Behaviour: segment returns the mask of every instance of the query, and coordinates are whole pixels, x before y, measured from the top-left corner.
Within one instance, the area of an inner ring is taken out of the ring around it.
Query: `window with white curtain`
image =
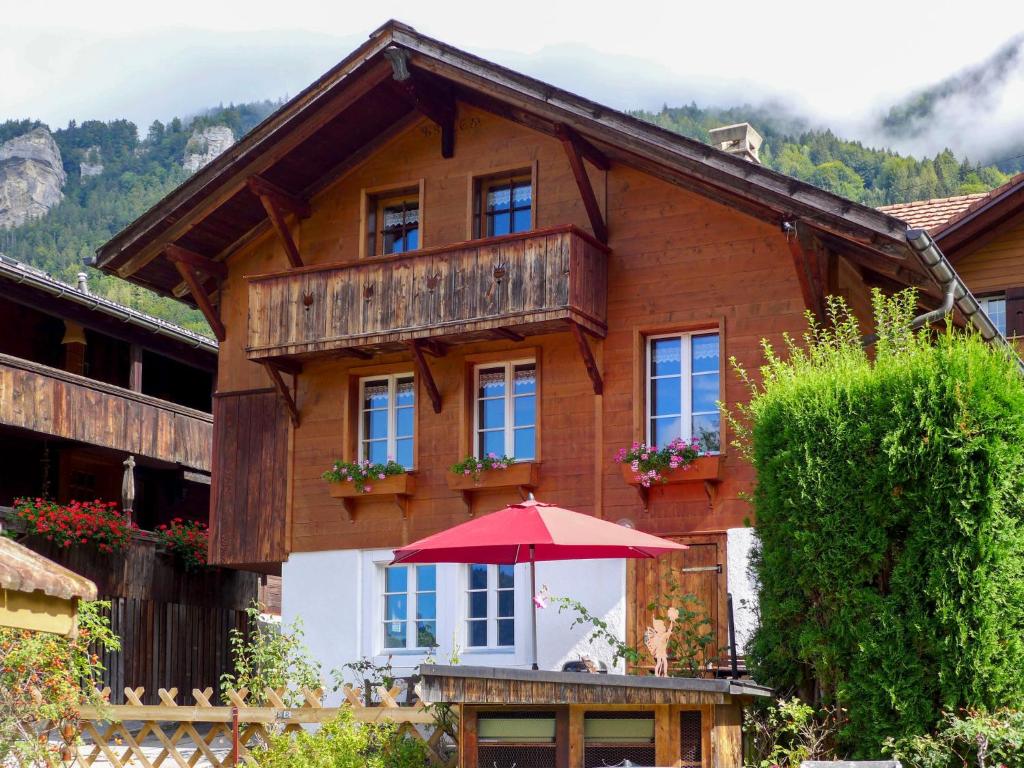
[[[414,459],[415,384],[413,375],[408,373],[362,378],[360,382],[360,399],[361,407],[359,437],[359,459],[379,463],[394,460],[407,469],[413,468]]]
[[[475,370],[475,452],[478,457],[485,457],[489,454],[514,457],[518,462],[536,459],[537,396],[536,363],[531,359],[478,365]]]
[[[677,439],[689,440],[696,437],[705,451],[716,454],[720,449],[720,414],[716,403],[721,399],[720,386],[720,340],[717,331],[648,336],[646,373],[647,385],[646,411],[647,415],[647,442],[660,448]]]

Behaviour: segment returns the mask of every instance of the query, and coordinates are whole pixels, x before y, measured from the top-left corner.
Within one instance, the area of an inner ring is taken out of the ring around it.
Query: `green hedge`
[[[874,297],[879,342],[869,353],[861,349],[857,324],[840,300],[832,302],[833,326],[828,330],[812,328],[800,345],[788,340],[784,359],[767,345],[763,379],[735,420],[740,442],[757,469],[757,486],[752,498],[761,546],[751,564],[761,584],[760,625],[749,652],[759,680],[818,703],[836,703],[847,710],[839,748],[853,757],[879,757],[883,739],[926,733],[940,723],[943,709],[1024,706],[1024,530],[1021,517],[1024,488],[1024,384],[1010,355],[966,332],[909,333],[914,297],[903,293],[892,299]]]

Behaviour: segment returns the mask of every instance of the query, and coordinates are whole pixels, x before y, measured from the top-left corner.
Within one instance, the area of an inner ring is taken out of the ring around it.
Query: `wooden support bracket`
[[[602,170],[607,170],[609,166],[608,160],[601,152],[571,129],[563,125],[557,125],[556,134],[562,143],[568,159],[595,237],[601,242],[607,244],[608,238],[607,228],[583,160],[585,158]]]
[[[497,338],[506,339],[518,342],[523,341],[525,337],[509,329],[503,328],[495,328],[490,332]]]
[[[309,203],[277,187],[258,176],[252,176],[247,181],[248,188],[258,197],[266,212],[271,224],[283,246],[290,265],[294,268],[303,266],[303,261],[286,222],[284,212],[289,211],[301,219],[310,216]]]
[[[175,263],[182,262],[205,274],[218,280],[224,280],[228,274],[228,269],[225,263],[217,261],[175,244],[170,244],[165,247],[164,252],[168,259]]]
[[[359,499],[355,497],[347,497],[342,499],[343,506],[347,521],[353,524],[356,522],[356,510]],[[403,521],[408,519],[409,502],[410,497],[408,494],[396,493],[393,497],[394,504],[401,514],[401,517]]]
[[[570,329],[575,339],[588,374],[592,382],[595,396],[603,394],[603,382],[601,373],[598,368],[597,364],[583,330],[577,323],[570,323]]]
[[[443,158],[448,159],[454,157],[455,120],[457,112],[456,101],[452,92],[427,81],[409,69],[408,51],[393,45],[384,51],[384,55],[392,65],[393,76],[390,82],[393,88],[405,98],[418,111],[437,125],[441,132],[441,153]]]
[[[262,363],[272,381],[274,386],[289,412],[292,423],[295,427],[299,427],[299,413],[296,402],[297,392],[297,375],[302,370],[298,364],[281,361],[266,361]],[[291,373],[293,377],[292,391],[286,385],[282,376],[282,372]]]
[[[226,338],[226,330],[204,287],[201,283],[195,266],[180,258],[180,255],[173,250],[165,250],[166,256],[174,265],[189,289],[198,307],[204,316],[218,341],[223,343]]]
[[[435,413],[441,413],[442,407],[442,399],[432,374],[424,356],[425,347],[424,340],[415,340],[407,342],[418,373],[422,378]]]
[[[798,222],[789,222],[784,225],[785,235],[793,260],[805,307],[813,313],[818,322],[824,322],[825,318],[824,296],[825,290],[818,258],[818,254],[811,237],[806,228]]]

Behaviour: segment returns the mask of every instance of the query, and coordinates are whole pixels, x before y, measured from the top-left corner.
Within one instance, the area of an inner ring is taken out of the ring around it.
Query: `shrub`
[[[81,502],[73,501],[66,505],[42,498],[17,498],[14,503],[14,515],[25,523],[27,535],[40,537],[60,547],[69,548],[74,545],[95,545],[103,554],[123,551],[129,545],[134,525],[117,510],[117,503],[98,500]]]
[[[804,760],[827,760],[835,758],[833,749],[838,712],[832,707],[816,712],[814,708],[794,697],[788,700],[782,698],[770,705],[757,704],[745,710],[743,730],[748,736],[751,755],[745,762],[751,768],[799,768]]]
[[[60,751],[49,741],[54,735],[69,741],[74,739],[80,707],[90,705],[102,708],[104,704],[96,689],[103,667],[97,652],[101,650],[117,651],[120,647],[119,639],[111,633],[108,620],[101,614],[110,604],[102,602],[82,602],[78,608],[78,634],[69,638],[47,634],[0,627],[0,764],[62,766]]]
[[[199,570],[207,566],[208,550],[208,532],[207,525],[203,522],[174,518],[169,525],[162,524],[157,528],[156,535],[165,548],[181,561],[186,571]]]
[[[389,722],[360,724],[354,721],[350,708],[342,707],[337,718],[326,723],[316,732],[300,731],[271,736],[266,746],[253,751],[253,763],[260,768],[423,768],[429,764],[425,747],[420,741],[406,737],[399,732],[397,724]]]
[[[968,712],[958,715],[947,713],[940,727],[934,734],[887,741],[886,751],[909,768],[1024,768],[1024,711],[1003,709],[990,714],[982,712]]]
[[[290,706],[299,706],[303,700],[301,688],[316,689],[320,687],[321,668],[319,663],[312,659],[304,643],[304,633],[300,619],[290,624],[270,624],[262,621],[260,607],[255,601],[246,611],[249,621],[249,632],[231,629],[229,639],[234,671],[221,676],[221,690],[246,688],[250,692],[247,701],[256,707],[264,703],[266,689],[285,689],[281,699]]]
[[[794,690],[813,705],[838,704],[845,712],[839,746],[853,757],[877,757],[884,740],[925,734],[940,722],[943,710],[993,709],[1024,704],[1024,533],[1021,516],[1024,493],[1024,385],[1015,361],[1000,348],[985,344],[976,335],[950,328],[941,333],[908,330],[916,299],[908,292],[888,300],[875,293],[877,345],[871,353],[861,348],[858,324],[840,300],[830,300],[831,328],[810,327],[802,347],[787,338],[787,360],[766,345],[760,386],[740,370],[752,388],[751,400],[732,421],[758,474],[753,500],[760,546],[751,563],[760,584],[760,625],[748,649],[758,679],[781,690]]]

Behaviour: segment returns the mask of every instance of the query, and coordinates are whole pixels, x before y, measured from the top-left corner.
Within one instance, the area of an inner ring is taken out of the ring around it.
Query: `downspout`
[[[939,307],[912,319],[911,327],[916,329],[937,321],[949,314],[955,307],[978,332],[985,341],[1002,347],[1016,360],[1020,373],[1024,376],[1024,365],[1012,344],[1003,336],[983,310],[960,276],[927,231],[923,229],[907,229],[906,238],[911,251],[924,269],[943,292],[943,301]],[[863,346],[870,346],[877,341],[877,333],[863,337]]]

